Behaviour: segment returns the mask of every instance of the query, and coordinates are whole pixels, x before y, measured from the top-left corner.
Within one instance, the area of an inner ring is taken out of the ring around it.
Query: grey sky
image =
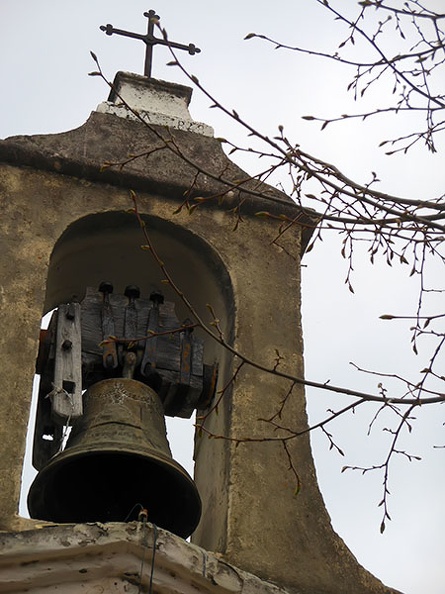
[[[354,106],[344,93],[348,77],[332,66],[274,49],[258,40],[242,41],[247,32],[267,33],[286,42],[327,49],[342,39],[340,30],[313,0],[278,0],[272,4],[259,0],[217,2],[168,0],[149,5],[140,0],[122,3],[116,0],[0,0],[0,71],[3,91],[0,95],[0,136],[57,132],[80,126],[109,92],[100,78],[86,76],[95,66],[88,52],[94,50],[107,76],[112,79],[117,69],[142,73],[144,49],[142,42],[103,35],[98,26],[108,23],[123,29],[145,32],[146,21],[141,13],[154,7],[173,40],[185,43],[193,42],[203,50],[199,56],[181,55],[181,60],[223,104],[235,109],[253,125],[272,135],[282,123],[290,137],[310,151],[340,166],[352,177],[368,182],[371,170],[378,171],[382,188],[395,193],[428,198],[443,193],[445,174],[442,156],[426,156],[418,149],[406,157],[383,158],[375,146],[387,133],[388,120],[330,127],[321,135],[317,125],[299,119],[302,114],[339,114]],[[410,452],[423,456],[422,463],[395,462],[392,472],[390,510],[393,519],[383,536],[379,535],[381,486],[381,475],[340,474],[342,465],[380,463],[388,440],[379,428],[367,439],[367,425],[373,414],[351,416],[331,429],[346,454],[345,460],[329,450],[324,436],[314,435],[313,442],[320,484],[335,527],[362,564],[389,585],[411,594],[441,594],[445,580],[443,558],[445,526],[442,498],[444,483],[443,450],[431,448],[445,443],[442,424],[445,419],[441,409],[420,411],[413,435],[406,442]],[[408,373],[423,366],[410,352],[408,330],[377,319],[383,313],[410,313],[414,304],[416,279],[408,280],[406,270],[392,270],[380,265],[371,267],[358,251],[353,297],[344,284],[346,266],[340,256],[340,242],[327,239],[305,258],[303,315],[307,377],[375,392],[378,378],[354,372],[349,360],[367,368]],[[214,125],[216,135],[238,140],[243,137],[236,124],[209,107],[209,101],[196,90],[190,108],[195,119]],[[166,48],[154,48],[154,77],[188,84],[177,68],[164,66],[171,58]],[[328,406],[337,407],[337,400],[308,391],[310,416],[315,420]],[[176,429],[179,442],[176,458],[192,440]],[[236,158],[252,174],[256,166],[252,159]],[[437,279],[444,273],[436,267]]]

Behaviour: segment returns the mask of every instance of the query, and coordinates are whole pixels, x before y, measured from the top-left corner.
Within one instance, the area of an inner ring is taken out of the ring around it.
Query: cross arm
[[[187,50],[190,55],[194,55],[201,52],[201,49],[197,47],[191,43],[187,45],[169,41],[168,39],[158,39],[154,38],[153,44],[158,44],[165,45],[172,48],[176,49]]]
[[[116,34],[145,41],[147,43],[146,35],[127,31],[115,28],[110,24],[100,26],[100,30],[104,31],[107,35],[111,36],[112,34]]]

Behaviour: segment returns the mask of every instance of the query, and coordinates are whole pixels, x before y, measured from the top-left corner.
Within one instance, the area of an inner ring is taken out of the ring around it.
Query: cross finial
[[[144,75],[151,79],[153,48],[154,45],[165,45],[175,49],[187,50],[190,55],[193,55],[202,51],[193,44],[186,45],[173,42],[165,38],[158,38],[154,36],[154,28],[159,22],[160,18],[153,9],[148,12],[143,12],[144,16],[148,18],[148,23],[147,32],[145,35],[114,28],[110,23],[105,26],[101,26],[100,29],[108,35],[117,34],[128,37],[141,40],[146,44],[145,62],[144,69]]]

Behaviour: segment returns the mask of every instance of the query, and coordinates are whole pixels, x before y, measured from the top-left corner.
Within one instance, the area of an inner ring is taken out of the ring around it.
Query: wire
[[[153,526],[153,549],[151,567],[149,586],[149,594],[153,594],[153,582],[155,563],[156,546],[157,542],[158,531],[157,527],[154,523]]]
[[[145,532],[144,537],[142,542],[143,546],[143,553],[141,561],[139,580],[138,593],[139,594],[141,593],[143,574],[145,563],[145,557],[147,549],[148,549],[147,534],[148,510],[140,504],[135,504],[127,517],[128,518],[133,512],[136,507],[141,507],[138,516],[138,522],[140,522]],[[153,548],[152,556],[150,574],[148,592],[149,594],[153,594],[153,584],[155,564],[155,559],[158,533],[158,529],[156,525],[152,523],[153,529],[153,541],[152,550]]]
[[[142,519],[140,519],[141,514],[145,511],[148,514],[147,510],[145,509],[141,503],[138,503],[134,504],[130,511],[127,515],[124,520],[125,523],[128,522],[134,511],[139,507],[140,511],[138,515],[138,521],[142,522]],[[148,515],[147,518],[148,520]]]

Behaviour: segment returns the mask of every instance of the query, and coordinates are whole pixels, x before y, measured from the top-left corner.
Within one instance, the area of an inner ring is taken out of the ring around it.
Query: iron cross
[[[148,18],[148,23],[147,32],[145,35],[114,28],[110,23],[105,26],[101,26],[100,29],[108,35],[116,34],[136,39],[142,40],[146,45],[144,72],[144,75],[151,79],[153,46],[158,44],[167,46],[176,49],[187,50],[190,55],[193,55],[202,51],[193,44],[186,45],[173,42],[165,38],[158,38],[154,36],[154,28],[158,23],[160,18],[153,9],[148,12],[143,12],[144,16]]]

